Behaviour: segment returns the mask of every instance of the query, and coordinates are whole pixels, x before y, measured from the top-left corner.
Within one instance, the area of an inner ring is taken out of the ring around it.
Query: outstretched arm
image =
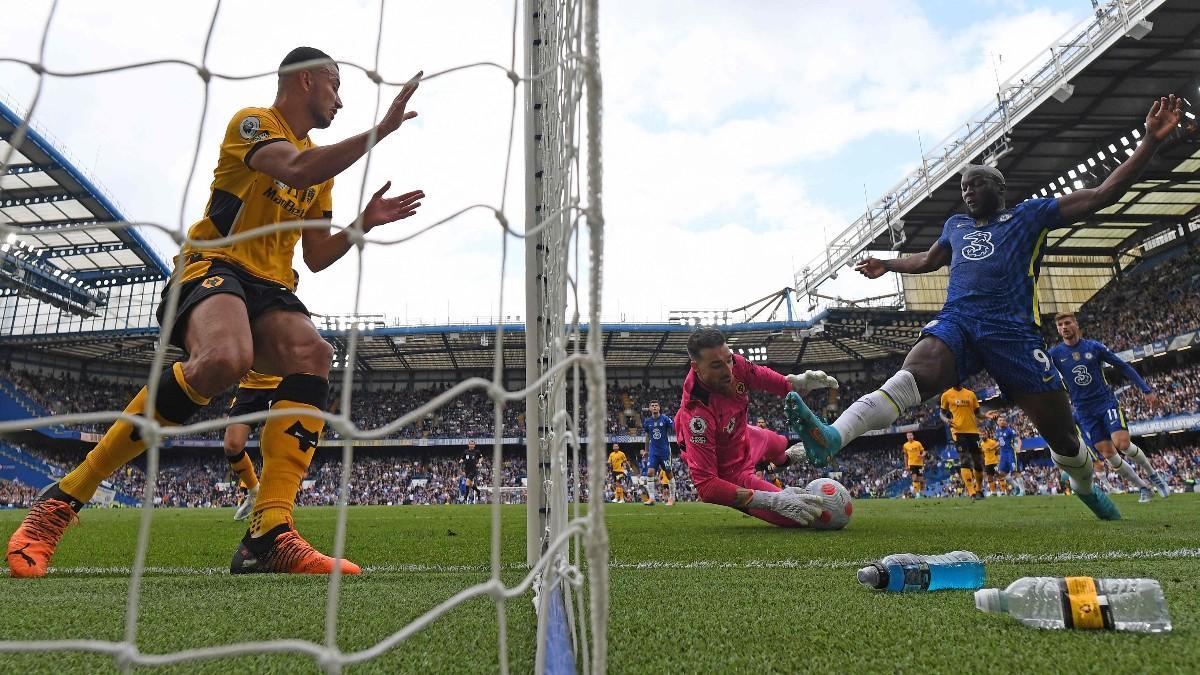
[[[391,185],[390,181],[373,195],[361,217],[364,234],[377,226],[413,216],[421,204],[420,200],[425,196],[422,190],[412,191],[393,198],[383,197]],[[330,266],[344,255],[351,247],[347,229],[332,236],[329,229],[304,229],[302,235],[303,259],[311,271],[318,272]]]
[[[372,133],[376,144],[398,129],[403,122],[417,116],[416,111],[406,111],[407,103],[418,87],[422,72],[418,74],[404,86],[379,124],[372,129],[331,145],[315,147],[302,152],[287,142],[264,145],[256,152],[251,155],[247,163],[251,169],[265,173],[293,188],[302,189],[316,185],[336,176],[351,166],[372,147]]]
[[[1158,403],[1157,395],[1145,381],[1137,370],[1106,347],[1102,346],[1100,357],[1101,361],[1108,363],[1119,369],[1129,381],[1133,383],[1141,391],[1147,402],[1153,407],[1157,407]]]
[[[1112,172],[1099,187],[1076,190],[1058,199],[1058,204],[1062,218],[1069,223],[1089,216],[1117,201],[1141,175],[1160,144],[1178,125],[1181,117],[1182,100],[1173,94],[1154,102],[1146,118],[1146,134],[1132,155]]]
[[[854,269],[870,279],[878,278],[887,272],[895,272],[905,274],[923,274],[932,272],[942,268],[950,261],[952,251],[938,240],[926,252],[895,259],[880,259],[872,257],[867,258],[857,263]]]

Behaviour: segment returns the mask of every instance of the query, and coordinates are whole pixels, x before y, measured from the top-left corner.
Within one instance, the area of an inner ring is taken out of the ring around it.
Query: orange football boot
[[[252,538],[248,530],[234,554],[230,569],[231,574],[262,573],[314,574],[332,574],[335,559],[319,552],[296,531],[290,522],[276,527],[259,538]],[[340,562],[341,574],[356,575],[361,573],[361,567],[343,558]]]
[[[12,535],[8,543],[7,558],[10,577],[42,577],[46,575],[52,556],[67,527],[78,520],[77,513],[71,502],[45,495],[35,502],[17,530]]]

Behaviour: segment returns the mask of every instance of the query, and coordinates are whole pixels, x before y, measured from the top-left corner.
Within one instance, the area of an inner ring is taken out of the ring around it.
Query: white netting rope
[[[190,649],[161,654],[143,654],[137,647],[138,618],[162,438],[212,430],[234,423],[256,423],[288,414],[276,410],[165,428],[154,421],[154,401],[179,300],[179,283],[171,283],[165,301],[168,306],[148,378],[147,416],[129,416],[120,411],[84,413],[0,423],[0,432],[33,426],[123,421],[136,425],[147,442],[146,486],[128,596],[124,638],[121,642],[94,640],[0,641],[0,652],[89,651],[111,655],[123,672],[141,666],[269,653],[310,654],[327,672],[339,672],[344,665],[370,660],[388,651],[464,601],[484,594],[496,601],[499,633],[498,655],[501,672],[508,672],[505,600],[527,593],[540,576],[565,578],[573,590],[584,586],[579,546],[587,560],[591,646],[587,644],[588,632],[573,614],[585,614],[580,592],[577,609],[568,608],[577,652],[591,672],[605,672],[607,607],[607,539],[601,502],[567,520],[566,444],[574,449],[575,501],[581,500],[578,419],[567,414],[565,400],[567,373],[573,373],[577,416],[581,370],[588,386],[589,465],[602,466],[604,445],[604,366],[599,327],[603,224],[600,205],[600,89],[596,0],[515,0],[511,63],[477,62],[425,75],[424,82],[472,67],[502,70],[513,85],[512,111],[500,207],[475,203],[396,240],[366,241],[360,220],[332,229],[345,230],[359,259],[353,313],[360,311],[364,246],[401,244],[478,208],[492,211],[502,230],[501,280],[507,263],[509,238],[539,237],[546,248],[545,278],[551,279],[541,311],[548,328],[544,352],[526,358],[540,358],[538,376],[517,392],[503,388],[503,324],[497,325],[493,379],[469,378],[399,418],[377,429],[359,429],[350,417],[355,354],[360,327],[353,324],[348,337],[339,415],[323,411],[318,415],[344,439],[333,556],[344,556],[354,440],[383,438],[474,389],[485,390],[494,403],[493,491],[501,492],[503,406],[537,391],[548,403],[552,429],[542,448],[557,471],[546,486],[557,504],[554,524],[542,542],[543,553],[520,582],[507,588],[501,580],[501,538],[499,498],[492,501],[491,578],[460,591],[370,648],[344,653],[337,645],[337,619],[340,594],[340,565],[329,578],[324,644],[301,640],[268,640]],[[24,64],[39,76],[31,101],[0,162],[0,175],[5,175],[13,152],[22,145],[37,110],[46,76],[83,77],[172,63],[192,67],[204,85],[204,99],[184,195],[195,178],[212,79],[241,80],[273,76],[277,71],[248,74],[214,73],[206,65],[220,7],[216,2],[199,64],[177,59],[147,61],[86,71],[53,71],[44,65],[46,41],[59,3],[54,0],[47,17],[36,61],[0,57],[0,62]],[[540,211],[523,232],[513,231],[505,211],[521,85],[551,93],[536,126],[541,148]],[[588,349],[581,351],[577,261],[573,277],[567,263],[581,220],[589,227]],[[538,67],[529,67],[525,78],[516,72],[521,10],[535,13],[545,44],[538,44]],[[181,202],[177,228],[144,221],[64,226],[54,231],[151,227],[165,233],[181,246],[187,243],[185,202]],[[376,86],[375,120],[382,105],[382,87],[403,84],[382,77],[379,60],[385,0],[380,1],[374,65],[370,68],[338,60],[339,66],[361,70]],[[331,227],[324,220],[283,223],[204,242],[210,246],[225,245],[287,229]],[[587,203],[581,207],[578,107],[587,102]],[[569,329],[577,346],[573,354],[566,353],[567,288],[574,290],[575,309]],[[372,149],[367,150],[357,212],[362,213]],[[590,494],[603,495],[603,471],[590,472]],[[0,237],[22,233],[21,228],[0,224]],[[538,636],[545,639],[544,612],[540,612]],[[537,668],[543,667],[542,646],[538,644]],[[296,71],[314,65],[308,62],[287,68]],[[499,315],[503,315],[504,292],[501,284]],[[568,551],[576,545],[574,564]],[[373,131],[367,147],[376,145]]]

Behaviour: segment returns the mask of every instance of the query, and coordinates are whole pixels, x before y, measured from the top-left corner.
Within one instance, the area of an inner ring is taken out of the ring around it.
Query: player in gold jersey
[[[319,441],[325,422],[317,414],[325,407],[333,349],[318,334],[303,303],[295,296],[291,264],[296,243],[301,243],[305,265],[314,273],[329,267],[354,245],[348,230],[331,235],[332,180],[417,113],[406,110],[421,74],[404,86],[375,128],[326,147],[317,147],[308,136],[310,130],[328,128],[343,105],[339,95],[340,75],[336,63],[320,50],[304,46],[291,51],[280,64],[277,95],[271,108],[246,108],[236,113],[227,125],[204,218],[194,224],[176,262],[176,272],[157,314],[171,341],[187,354],[163,372],[151,407],[159,425],[181,426],[213,396],[233,385],[250,369],[280,378],[270,409],[287,413],[267,420],[260,435],[264,467],[250,527],[233,557],[231,572],[331,573],[336,561],[316,550],[295,531],[292,518],[295,496]],[[79,466],[43,492],[9,542],[8,561],[12,576],[43,577],[62,534],[104,479],[147,448],[141,427],[123,419],[117,420]],[[419,190],[387,198],[388,182],[370,200],[359,219],[363,231],[413,215],[425,194]],[[144,387],[124,411],[127,416],[143,415],[151,403]],[[358,574],[360,567],[342,559],[342,573]],[[234,242],[222,241],[223,236],[256,235]],[[177,285],[178,304],[167,300]],[[303,219],[316,227],[295,226]]]
[[[960,455],[960,471],[967,494],[974,499],[982,499],[983,463],[979,445],[979,428],[978,424],[979,402],[974,392],[958,384],[943,393],[940,399],[940,407],[943,418],[949,426]]]
[[[912,489],[914,497],[920,497],[923,489],[923,471],[925,463],[926,453],[924,446],[915,439],[915,435],[911,431],[906,434],[907,441],[902,445],[906,458],[906,464],[912,480]]]
[[[985,429],[981,433],[982,440],[980,444],[988,488],[992,495],[996,495],[1001,494],[1000,483],[998,479],[997,468],[999,461],[999,442],[994,438]]]
[[[253,426],[246,423],[230,423],[226,428],[223,441],[224,453],[232,469],[238,476],[240,485],[247,490],[247,496],[235,511],[234,520],[239,521],[246,519],[254,508],[259,490],[259,481],[252,461],[244,450]],[[241,378],[233,399],[231,400],[227,416],[231,418],[264,411],[269,409],[271,400],[282,378],[278,376],[264,375],[252,370]]]
[[[625,503],[628,497],[633,498],[628,492],[630,488],[628,478],[631,472],[627,471],[629,460],[618,444],[614,443],[608,458],[609,465],[614,487],[614,502]]]

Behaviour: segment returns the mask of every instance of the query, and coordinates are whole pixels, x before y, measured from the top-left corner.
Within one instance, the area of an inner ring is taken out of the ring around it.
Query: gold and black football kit
[[[269,409],[272,397],[282,378],[278,376],[262,374],[250,369],[241,379],[234,397],[231,401],[227,415],[231,417],[259,412]]]
[[[250,159],[262,148],[276,142],[289,142],[301,152],[315,146],[310,138],[297,139],[277,109],[252,107],[238,111],[227,126],[204,217],[189,228],[190,242],[183,247],[175,264],[183,264],[180,276],[181,292],[171,343],[182,347],[188,313],[203,299],[221,293],[235,294],[244,300],[251,320],[275,307],[307,314],[307,309],[295,295],[295,276],[291,267],[294,251],[302,232],[299,228],[283,229],[233,243],[215,243],[222,238],[293,221],[332,219],[332,179],[304,189],[293,188],[249,166]],[[157,309],[160,325],[164,319],[165,302]]]

